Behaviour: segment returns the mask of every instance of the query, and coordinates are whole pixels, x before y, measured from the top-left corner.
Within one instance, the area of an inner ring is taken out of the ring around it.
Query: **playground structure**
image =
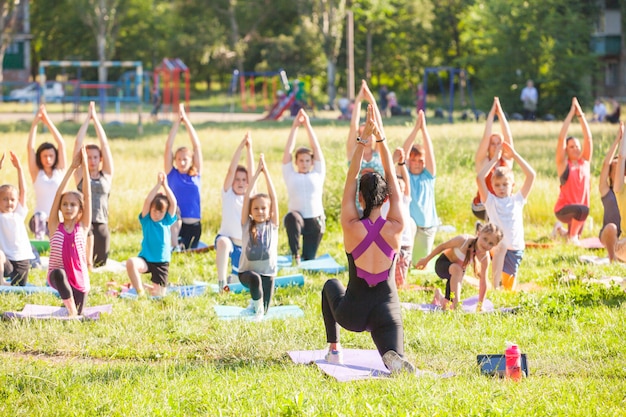
[[[259,78],[262,78],[261,91],[261,101],[264,108],[269,113],[261,120],[267,120],[271,119],[276,120],[280,118],[283,112],[287,109],[296,101],[298,88],[291,88],[286,72],[281,69],[277,71],[259,72],[241,72],[235,69],[232,75],[229,91],[229,95],[234,96],[239,88],[239,92],[240,104],[243,111],[255,111],[257,107],[256,86]],[[234,112],[234,100],[231,104],[231,112]],[[280,81],[280,89],[278,84]]]
[[[467,72],[463,69],[448,67],[427,67],[424,71],[423,87],[419,93],[418,103],[423,97],[423,108],[425,112],[427,105],[428,81],[429,74],[436,74],[442,97],[445,99],[445,90],[441,74],[443,72],[447,73],[449,82],[448,93],[449,98],[448,113],[448,122],[453,123],[454,98],[455,88],[455,80],[458,81],[462,105],[465,105],[465,88],[470,99],[471,106],[475,119],[478,119],[480,112],[476,109],[472,92],[469,79]]]
[[[70,82],[65,86],[72,86],[72,91],[71,100],[74,104],[74,116],[78,115],[81,101],[96,101],[99,106],[101,114],[104,120],[106,112],[107,103],[115,102],[119,114],[119,107],[121,102],[125,102],[137,105],[138,121],[138,129],[140,133],[143,129],[141,116],[144,93],[143,89],[144,83],[143,65],[141,61],[41,61],[39,64],[39,82],[42,92],[46,82],[46,69],[50,67],[59,67],[64,69],[71,68],[77,68],[78,76],[76,80]],[[128,83],[127,90],[130,95],[125,95],[119,84],[114,82],[85,82],[80,80],[81,68],[97,68],[103,66],[110,68],[114,67],[129,68],[134,68],[135,77],[132,84]],[[40,95],[39,100],[45,102],[45,95]],[[89,94],[90,91],[96,91],[96,95]],[[83,95],[84,91],[88,93]]]
[[[178,58],[171,59],[165,57],[160,64],[154,69],[153,78],[153,85],[158,89],[161,85],[160,78],[162,78],[162,104],[164,111],[172,112],[177,111],[180,102],[181,74],[184,75],[185,108],[189,111],[190,95],[190,72],[187,66]]]

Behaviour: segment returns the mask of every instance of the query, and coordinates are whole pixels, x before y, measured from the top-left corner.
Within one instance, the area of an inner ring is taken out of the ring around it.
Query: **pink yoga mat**
[[[24,308],[21,312],[7,312],[3,313],[3,319],[49,319],[72,320],[79,319],[96,320],[100,318],[101,313],[112,313],[112,304],[89,307],[84,308],[82,316],[72,318],[68,317],[68,313],[65,307],[50,306],[26,304]]]

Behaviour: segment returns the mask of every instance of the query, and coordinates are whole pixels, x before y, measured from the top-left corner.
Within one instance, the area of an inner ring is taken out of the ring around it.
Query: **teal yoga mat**
[[[224,320],[234,320],[238,319],[247,320],[255,320],[255,314],[252,308],[244,308],[236,306],[231,306],[215,305],[214,310],[219,319]],[[263,318],[263,320],[294,318],[303,317],[304,313],[300,307],[293,305],[286,305],[284,306],[274,306],[269,308],[267,313]]]

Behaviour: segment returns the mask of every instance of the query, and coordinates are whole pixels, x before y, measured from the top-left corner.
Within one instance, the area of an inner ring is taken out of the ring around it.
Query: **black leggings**
[[[77,309],[79,315],[82,314],[83,308],[86,302],[87,294],[79,291],[70,285],[65,271],[61,269],[56,269],[50,272],[49,279],[51,286],[57,290],[62,300],[70,299],[73,296]]]
[[[300,251],[300,235],[303,240],[302,249],[302,260],[308,260],[315,259],[318,248],[325,230],[325,221],[322,216],[311,218],[303,218],[300,213],[295,211],[286,213],[284,219],[284,223],[288,238],[290,250],[293,256],[299,255]]]
[[[92,223],[91,231],[93,235],[93,267],[99,267],[105,265],[107,261],[110,248],[110,235],[107,223]]]
[[[182,223],[181,228],[179,234],[179,241],[183,244],[185,249],[193,248],[197,248],[200,241],[201,233],[201,222],[197,222],[192,224]]]
[[[572,219],[579,221],[585,221],[589,214],[589,207],[581,204],[573,204],[565,206],[555,213],[555,215],[559,221],[569,225]]]
[[[258,300],[263,298],[264,310],[266,314],[274,292],[274,277],[272,276],[261,275],[253,271],[245,271],[238,274],[240,282],[247,288],[249,289],[253,300]]]
[[[339,343],[339,326],[354,332],[369,331],[376,346],[381,356],[389,350],[393,350],[400,355],[404,355],[403,338],[403,329],[400,305],[393,277],[370,288],[365,281],[359,278],[354,278],[355,283],[346,290],[338,279],[327,280],[322,291],[322,310],[328,343]]]

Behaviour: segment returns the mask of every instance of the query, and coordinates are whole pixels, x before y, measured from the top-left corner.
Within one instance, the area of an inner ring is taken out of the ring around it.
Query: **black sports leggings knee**
[[[87,293],[84,293],[77,290],[70,285],[65,271],[61,269],[54,269],[49,276],[50,285],[57,290],[62,300],[70,299],[73,296],[79,316],[82,312],[87,298]]]
[[[254,301],[263,298],[264,309],[266,313],[267,311],[273,295],[274,287],[274,277],[272,276],[261,275],[253,271],[245,271],[238,274],[241,283],[250,290],[251,296]]]

